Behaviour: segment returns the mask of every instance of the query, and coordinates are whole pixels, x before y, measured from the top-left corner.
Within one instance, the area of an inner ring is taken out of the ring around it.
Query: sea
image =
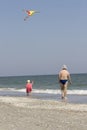
[[[25,86],[27,80],[30,80],[34,82],[33,87],[32,94],[31,92],[30,97],[38,99],[51,100],[61,101],[61,94],[60,87],[58,81],[58,75],[54,74],[56,75],[37,75],[29,76],[31,75],[23,76],[8,76],[0,77],[0,96],[11,96],[26,97],[26,93]],[[72,103],[76,103],[87,104],[87,74],[71,74],[72,84],[68,86],[67,96],[68,100],[68,102]]]

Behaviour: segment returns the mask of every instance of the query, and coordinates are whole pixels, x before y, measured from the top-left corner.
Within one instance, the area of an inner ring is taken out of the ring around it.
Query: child
[[[29,94],[32,90],[33,82],[33,80],[31,84],[30,80],[27,80],[26,87],[26,93],[28,97],[29,95]]]

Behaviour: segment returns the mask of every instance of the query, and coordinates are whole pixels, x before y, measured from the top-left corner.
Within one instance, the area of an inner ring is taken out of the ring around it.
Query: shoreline
[[[63,110],[67,110],[78,111],[83,111],[87,112],[87,104],[82,104],[70,103],[66,100],[62,100],[58,101],[54,100],[56,101],[52,100],[36,99],[32,98],[32,96],[26,97],[28,96],[24,97],[18,97],[6,96],[6,97],[4,96],[0,96],[0,102],[7,104],[13,105],[13,106],[26,108],[33,109],[40,109],[38,108],[43,109],[54,109],[61,110],[59,109]]]
[[[33,99],[48,100],[57,101],[61,101],[61,94],[55,94],[41,93],[33,93],[33,92],[30,94]],[[73,94],[67,94],[68,101],[69,103],[78,104],[87,104],[87,95]],[[0,96],[7,97],[26,97],[26,92],[12,91],[11,91],[7,90],[9,91],[5,90],[4,91],[0,91]]]

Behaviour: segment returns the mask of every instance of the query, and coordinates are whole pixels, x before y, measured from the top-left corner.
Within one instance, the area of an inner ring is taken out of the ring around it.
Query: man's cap
[[[67,69],[67,67],[68,66],[64,65],[63,64],[62,69]]]

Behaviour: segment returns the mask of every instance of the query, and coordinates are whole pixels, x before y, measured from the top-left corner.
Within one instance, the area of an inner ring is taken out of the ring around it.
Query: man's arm
[[[69,73],[68,75],[68,79],[70,84],[72,84],[71,77]]]

